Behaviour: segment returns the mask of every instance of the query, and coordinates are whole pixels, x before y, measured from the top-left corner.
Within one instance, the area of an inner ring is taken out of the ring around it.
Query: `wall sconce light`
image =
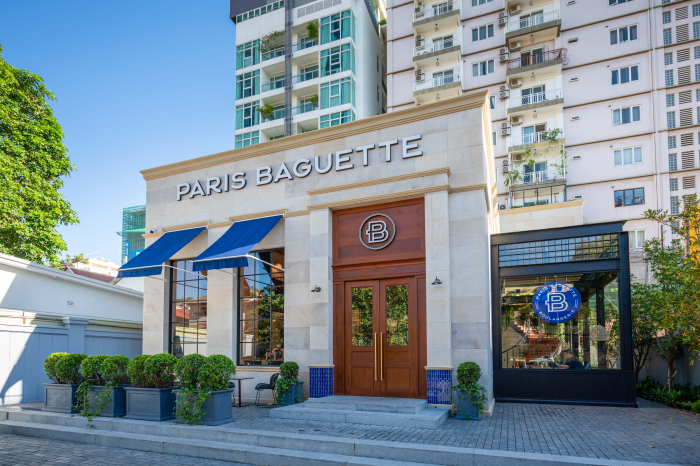
[[[436,59],[436,66],[439,66],[439,59]]]
[[[441,285],[442,283],[437,277],[436,275],[436,279],[430,284],[433,285]]]
[[[438,32],[438,24],[436,23],[434,30],[436,32]]]
[[[439,102],[440,100],[439,95],[440,94],[436,95],[436,102]]]
[[[311,292],[317,292],[317,293],[321,291],[321,288],[317,285],[316,284],[312,290],[311,288]]]
[[[535,113],[533,113],[533,119],[537,119],[537,114]]]
[[[531,81],[534,81],[535,79],[534,71],[531,75]]]

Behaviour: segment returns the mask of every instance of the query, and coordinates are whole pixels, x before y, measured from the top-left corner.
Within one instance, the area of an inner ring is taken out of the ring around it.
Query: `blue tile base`
[[[448,370],[427,370],[427,393],[428,403],[431,404],[446,405],[451,404],[451,399],[452,371]]]
[[[318,367],[320,368],[310,367],[310,398],[320,398],[333,395],[334,393],[333,383],[334,379],[333,367]]]

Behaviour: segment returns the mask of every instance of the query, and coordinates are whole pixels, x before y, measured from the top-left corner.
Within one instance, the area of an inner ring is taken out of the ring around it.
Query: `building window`
[[[496,101],[496,97],[494,96],[490,96],[490,106],[491,110],[495,109]]]
[[[700,65],[698,64],[696,64],[695,67],[695,82],[700,81]]]
[[[254,145],[259,143],[259,131],[254,131],[252,132],[243,134],[235,136],[235,148],[248,147],[246,146]]]
[[[342,12],[326,17],[320,19],[320,26],[321,44],[324,44],[347,37],[352,37],[354,41],[355,20],[354,15],[350,9]]]
[[[671,52],[664,54],[664,64],[667,65],[672,65],[673,63],[673,53]]]
[[[195,354],[207,355],[207,271],[192,272],[192,260],[171,261],[170,278],[170,353],[179,358],[186,355]]]
[[[326,76],[341,72],[350,70],[354,73],[355,70],[354,65],[355,58],[354,53],[354,47],[350,44],[344,44],[344,45],[321,51],[321,76]]]
[[[259,107],[259,102],[256,101],[236,106],[236,124],[235,128],[238,129],[250,127],[259,124],[259,112],[256,111]]]
[[[638,249],[644,247],[645,239],[645,230],[634,230],[628,232],[629,238],[629,245],[630,249]]]
[[[354,120],[354,113],[349,110],[340,112],[336,112],[329,115],[324,115],[320,117],[320,128],[325,128],[338,125],[343,124],[350,122]]]
[[[669,149],[676,148],[676,136],[669,136],[668,139],[668,147]]]
[[[672,35],[671,28],[669,28],[663,30],[663,41],[664,45],[670,45],[672,42]]]
[[[700,22],[694,22],[693,25],[693,39],[697,39],[700,38]]]
[[[663,24],[667,24],[671,22],[671,12],[669,11],[667,12],[663,12],[662,15],[662,20]]]
[[[637,122],[641,120],[641,106],[637,105],[637,106],[626,107],[618,108],[613,110],[613,125],[628,124],[628,123]]]
[[[494,26],[495,25],[491,24],[486,25],[475,28],[472,29],[472,42],[483,40],[490,38],[494,36]]]
[[[670,186],[670,191],[675,192],[673,191],[678,191],[678,179],[676,178],[672,178],[671,180],[670,178],[669,188]]]
[[[614,165],[624,165],[642,162],[642,147],[636,147],[632,148],[625,148],[627,149],[614,150]]]
[[[476,77],[494,73],[494,60],[492,59],[472,64],[473,72],[473,77]]]
[[[669,107],[673,107],[675,104],[675,94],[667,94],[666,97],[666,106]]]
[[[260,52],[258,47],[260,43],[260,40],[254,41],[239,45],[236,48],[237,52],[236,57],[236,68],[237,70],[260,63]]]
[[[692,6],[692,13],[693,17],[700,16],[700,4],[696,4]]]
[[[241,22],[270,12],[284,7],[284,0],[280,0],[257,9],[249,11],[245,13],[241,14],[236,17],[236,24]]]
[[[499,245],[498,250],[499,267],[561,263],[597,260],[615,259],[620,257],[619,238],[618,234],[606,234],[594,236],[567,238],[562,239]]]
[[[253,365],[280,365],[284,360],[284,271],[284,248],[250,253],[262,261],[248,259],[248,267],[238,268],[239,284],[238,324],[239,346],[239,364],[248,366]],[[281,269],[273,267],[267,264],[273,264]]]
[[[674,129],[676,126],[675,112],[667,112],[667,128],[670,129]]]
[[[619,190],[614,192],[614,197],[615,207],[627,206],[640,205],[644,205],[644,188],[635,188],[633,189]]]
[[[493,146],[496,146],[497,144],[497,133],[495,130],[492,134]]]
[[[625,43],[630,41],[637,40],[637,25],[628,26],[616,29],[610,30],[610,45],[615,45]]]
[[[673,86],[674,81],[673,70],[666,70],[665,73],[665,85],[668,87]]]
[[[260,70],[246,73],[236,76],[236,99],[244,98],[256,95],[260,93],[260,76],[259,78]]]
[[[472,6],[482,5],[488,2],[492,2],[494,0],[472,0]]]
[[[624,67],[619,69],[611,70],[611,85],[623,84],[639,80],[638,65],[632,65],[634,66]]]
[[[347,78],[339,79],[321,84],[321,92],[320,103],[322,109],[327,108],[334,107],[338,105],[349,104],[355,105],[355,83],[352,78]]]
[[[696,101],[700,102],[700,89],[696,89]]]
[[[677,171],[677,154],[669,154],[669,171]]]
[[[670,201],[670,208],[671,206],[670,213],[673,214],[678,214],[679,212],[679,204],[680,204],[678,196],[671,196]]]

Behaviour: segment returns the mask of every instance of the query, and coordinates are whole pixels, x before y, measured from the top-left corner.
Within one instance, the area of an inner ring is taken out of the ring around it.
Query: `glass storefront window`
[[[257,260],[249,259],[247,267],[238,269],[239,283],[239,303],[238,307],[239,323],[239,365],[280,365],[284,360],[284,272]],[[251,254],[268,263],[284,269],[284,249],[253,252]]]
[[[610,369],[620,369],[619,294],[617,272],[571,274],[555,276],[537,276],[501,279],[501,300],[502,368],[599,370]],[[581,298],[581,309],[568,321],[560,323],[548,323],[539,318],[533,308],[533,296],[540,287],[551,282],[563,282],[577,290]]]
[[[171,266],[177,269],[171,269],[171,280],[170,318],[171,326],[170,353],[179,358],[185,355],[197,353],[206,356],[207,330],[207,288],[206,271],[196,273],[192,271],[192,260],[171,261]]]

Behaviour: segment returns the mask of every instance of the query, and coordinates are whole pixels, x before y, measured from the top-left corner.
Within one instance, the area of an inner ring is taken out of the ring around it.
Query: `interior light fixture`
[[[430,284],[433,285],[441,285],[442,283],[437,277],[436,275],[436,279]]]

